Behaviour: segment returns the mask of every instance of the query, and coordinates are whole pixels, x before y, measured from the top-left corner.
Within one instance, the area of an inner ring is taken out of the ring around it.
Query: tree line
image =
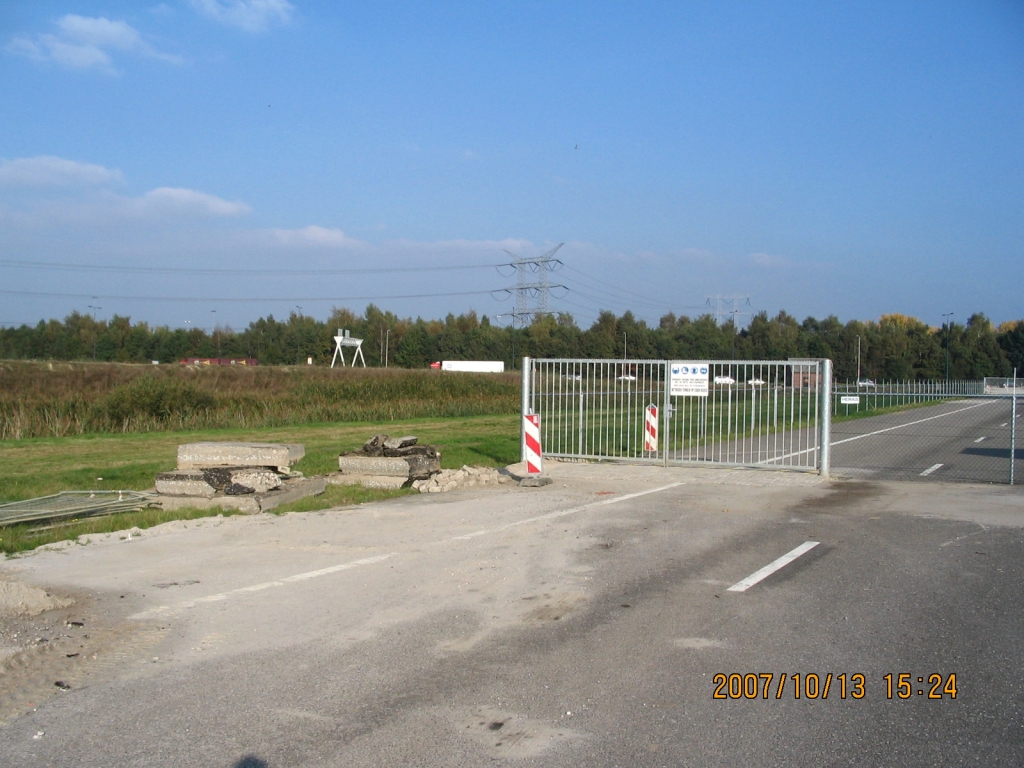
[[[330,365],[336,331],[343,328],[362,340],[367,365],[422,368],[438,360],[503,360],[511,369],[522,356],[600,359],[743,359],[782,360],[793,357],[831,358],[838,379],[854,379],[859,374],[876,379],[980,378],[1024,373],[1024,321],[1006,322],[996,328],[983,313],[972,314],[966,322],[934,327],[902,314],[885,314],[877,321],[839,321],[834,315],[821,320],[810,317],[801,322],[783,311],[771,318],[762,311],[743,329],[730,320],[719,324],[711,314],[694,317],[666,314],[655,327],[627,312],[620,316],[604,310],[590,327],[582,330],[568,314],[538,316],[522,327],[498,326],[472,311],[440,320],[404,319],[370,304],[360,316],[347,309],[334,309],[326,322],[296,312],[281,321],[270,315],[250,323],[245,330],[154,327],[119,315],[105,321],[74,312],[62,320],[40,321],[37,325],[0,329],[0,358],[172,363],[187,357],[255,358],[263,365],[304,364],[311,357],[315,365]]]

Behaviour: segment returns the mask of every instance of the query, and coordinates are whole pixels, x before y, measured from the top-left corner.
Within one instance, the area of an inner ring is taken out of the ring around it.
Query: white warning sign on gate
[[[697,397],[707,397],[709,393],[709,378],[710,366],[708,362],[690,361],[671,361],[670,366],[670,396]]]

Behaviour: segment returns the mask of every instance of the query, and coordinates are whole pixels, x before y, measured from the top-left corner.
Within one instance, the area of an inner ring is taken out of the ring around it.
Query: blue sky
[[[332,306],[377,305],[403,316],[438,317],[471,309],[492,317],[512,310],[508,295],[488,293],[516,282],[491,267],[516,255],[535,256],[564,241],[553,309],[570,312],[585,327],[602,307],[656,321],[663,313],[700,314],[709,294],[750,295],[744,310],[865,319],[900,311],[938,325],[947,311],[960,321],[980,310],[997,322],[1024,317],[1024,6],[1014,2],[688,3],[344,3],[303,0],[171,0],[164,2],[10,2],[0,8],[0,323],[33,322],[77,310],[177,326],[245,325],[259,316],[299,311],[325,319]]]

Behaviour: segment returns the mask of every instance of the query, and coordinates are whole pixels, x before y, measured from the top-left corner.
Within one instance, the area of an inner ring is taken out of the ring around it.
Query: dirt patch
[[[100,617],[86,595],[75,599],[53,595],[41,589],[18,582],[0,581],[0,693],[0,725],[14,720],[56,696],[64,695],[113,673],[121,675],[167,633],[163,628],[145,626],[132,622],[113,625]]]
[[[32,617],[51,610],[69,607],[74,603],[73,599],[54,596],[42,589],[19,582],[0,580],[0,619],[6,619],[18,617]]]

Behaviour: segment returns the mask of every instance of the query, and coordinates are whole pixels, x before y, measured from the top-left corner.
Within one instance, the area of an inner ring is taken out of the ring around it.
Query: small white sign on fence
[[[860,405],[860,396],[854,395],[842,395],[840,398],[840,403],[844,405]]]
[[[670,396],[697,397],[707,397],[709,393],[709,376],[710,366],[708,362],[690,361],[671,361],[670,366]]]

